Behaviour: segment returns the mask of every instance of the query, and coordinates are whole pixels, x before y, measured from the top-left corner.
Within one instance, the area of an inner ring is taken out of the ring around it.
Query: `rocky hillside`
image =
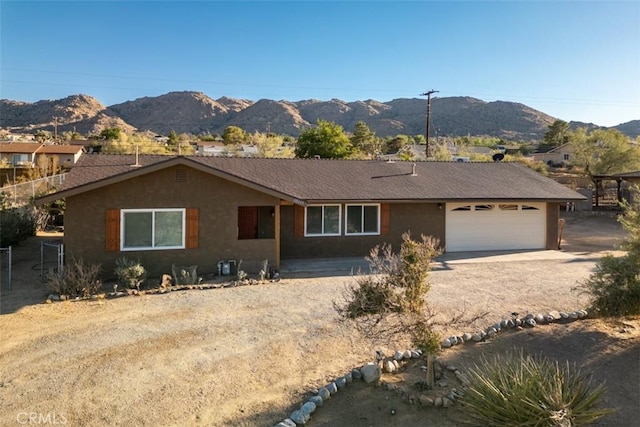
[[[328,101],[306,100],[294,102],[262,99],[256,102],[248,100],[223,97],[215,100],[200,92],[173,92],[155,97],[146,97],[106,107],[92,97],[85,95],[75,95],[60,100],[29,103],[0,99],[0,127],[17,131],[50,130],[57,124],[58,131],[75,130],[82,133],[99,132],[106,127],[118,127],[126,131],[150,131],[164,136],[171,132],[201,134],[206,133],[221,134],[228,125],[238,126],[249,132],[271,132],[296,136],[305,128],[312,126],[320,119],[340,124],[349,133],[358,121],[363,121],[380,136],[393,136],[399,134],[416,135],[425,133],[426,111],[426,100],[422,98],[397,99],[384,103],[373,100],[346,102],[336,99]],[[474,136],[485,135],[516,141],[540,140],[547,128],[555,119],[546,114],[519,103],[501,101],[487,102],[469,97],[432,98],[431,109],[431,136]],[[639,120],[616,127],[625,132],[638,132]]]

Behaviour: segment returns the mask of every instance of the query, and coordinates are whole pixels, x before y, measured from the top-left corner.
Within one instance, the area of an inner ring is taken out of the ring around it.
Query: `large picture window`
[[[380,212],[379,205],[375,204],[369,204],[365,205],[346,205],[345,235],[375,235],[380,234]]]
[[[305,236],[340,236],[341,212],[340,205],[318,205],[316,206],[308,206],[305,211]]]
[[[185,248],[185,209],[123,209],[121,212],[122,232],[121,238],[122,246],[122,250],[148,250],[171,249],[181,249]]]

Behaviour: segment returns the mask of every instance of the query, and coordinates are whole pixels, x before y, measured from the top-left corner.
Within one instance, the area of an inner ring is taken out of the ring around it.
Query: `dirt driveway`
[[[351,276],[315,277],[311,274],[262,285],[212,290],[197,290],[103,300],[41,304],[47,293],[39,281],[37,237],[15,250],[13,291],[2,288],[0,311],[0,425],[22,425],[25,416],[35,416],[74,426],[136,425],[271,426],[284,418],[318,387],[368,361],[380,347],[358,335],[348,324],[337,322],[332,303],[351,280]],[[564,249],[532,260],[531,256],[451,259],[435,266],[429,297],[433,308],[445,317],[463,310],[467,319],[482,309],[491,314],[468,328],[485,326],[514,312],[580,309],[584,302],[570,289],[591,273],[598,258],[590,249],[609,250],[623,236],[618,224],[609,217],[567,217]],[[591,320],[558,327],[565,333],[588,337],[591,351],[588,365],[600,370],[615,381],[615,392],[608,395],[606,402],[623,408],[610,425],[620,425],[640,418],[638,410],[640,376],[637,356],[640,349],[639,333],[608,335],[609,324]],[[375,414],[388,408],[389,396],[382,395],[379,387],[349,386],[314,415],[309,425],[439,425],[438,420],[456,425],[455,410],[445,413],[433,408],[411,407],[392,420]],[[553,326],[532,329],[534,335],[523,335],[534,348],[559,348],[559,357],[583,354],[584,343],[547,339],[564,336]],[[443,357],[459,357],[461,364],[478,356],[458,349],[443,353]],[[507,344],[506,335],[492,342],[464,350],[485,351],[499,342]],[[389,351],[408,345],[399,338],[382,350]],[[399,409],[403,403],[391,400]]]

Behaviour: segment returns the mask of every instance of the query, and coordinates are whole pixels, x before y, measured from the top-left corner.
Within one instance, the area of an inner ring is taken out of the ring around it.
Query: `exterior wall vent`
[[[180,168],[175,170],[175,182],[187,182],[188,174],[187,175],[187,170],[183,168]]]

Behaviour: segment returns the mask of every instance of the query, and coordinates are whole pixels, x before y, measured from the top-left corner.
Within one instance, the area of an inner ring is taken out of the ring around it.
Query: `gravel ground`
[[[13,291],[7,291],[3,285],[0,324],[0,425],[20,425],[26,413],[65,421],[66,425],[91,426],[116,425],[271,425],[284,418],[306,391],[371,359],[375,345],[359,336],[348,324],[337,322],[333,304],[353,278],[349,276],[286,278],[277,283],[213,290],[197,290],[92,301],[34,304],[42,301],[43,289],[33,265],[34,241],[16,250]],[[533,254],[450,260],[435,265],[429,299],[434,310],[446,316],[462,311],[469,316],[480,311],[488,311],[487,324],[514,311],[523,312],[581,308],[582,302],[571,289],[590,274],[598,258],[591,252],[561,251],[537,260]],[[620,240],[619,229],[609,239]],[[566,239],[573,238],[568,226]]]

